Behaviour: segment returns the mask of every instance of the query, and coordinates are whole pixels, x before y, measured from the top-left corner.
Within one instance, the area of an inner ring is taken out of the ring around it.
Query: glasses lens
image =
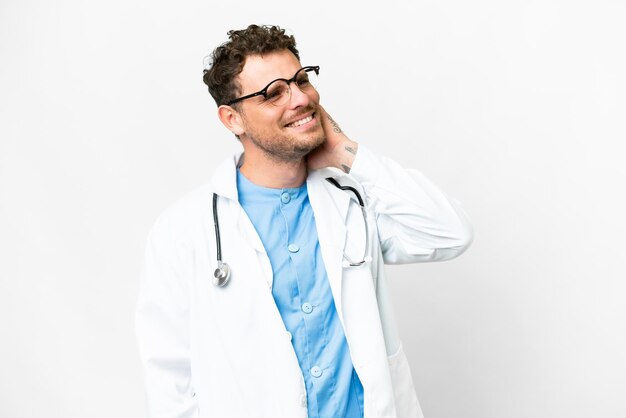
[[[301,69],[296,76],[296,83],[300,90],[305,90],[312,87],[314,83],[316,78],[316,72],[312,69]]]
[[[266,92],[266,100],[272,104],[278,106],[285,104],[288,100],[290,95],[289,87],[286,81],[282,80],[276,80],[269,86]]]
[[[284,80],[275,80],[267,89],[265,99],[272,104],[276,106],[284,106],[289,100],[291,91],[288,83]],[[303,68],[297,72],[293,81],[302,92],[306,92],[314,88],[314,83],[317,76],[313,68]]]

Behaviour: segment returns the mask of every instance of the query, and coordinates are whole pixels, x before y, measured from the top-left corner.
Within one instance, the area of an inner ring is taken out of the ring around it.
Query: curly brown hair
[[[247,57],[251,55],[261,55],[267,53],[286,49],[292,52],[299,61],[300,58],[295,39],[292,35],[285,35],[285,30],[277,26],[264,25],[260,26],[253,24],[242,30],[231,30],[227,33],[230,40],[217,47],[210,56],[211,60],[210,68],[203,70],[203,82],[208,86],[208,90],[218,106],[229,102],[241,94],[241,88],[236,79],[243,69]]]

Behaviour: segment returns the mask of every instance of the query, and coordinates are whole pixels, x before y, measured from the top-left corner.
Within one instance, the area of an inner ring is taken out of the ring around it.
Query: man
[[[458,203],[449,198],[417,171],[407,170],[348,138],[323,108],[313,82],[320,67],[301,65],[294,38],[279,28],[251,25],[247,29],[229,32],[230,40],[213,51],[211,67],[205,71],[204,80],[217,104],[219,120],[240,140],[245,152],[227,160],[216,171],[210,183],[189,194],[159,217],[149,235],[137,314],[137,333],[145,370],[149,416],[153,418],[226,417],[422,417],[413,385],[409,366],[396,331],[382,264],[446,260],[459,255],[471,242],[471,230]]]

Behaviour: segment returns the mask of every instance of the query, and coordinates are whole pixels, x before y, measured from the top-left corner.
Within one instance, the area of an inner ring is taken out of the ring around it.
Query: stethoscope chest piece
[[[221,287],[225,286],[228,282],[230,278],[231,273],[229,265],[220,261],[217,268],[214,272],[214,277],[213,282],[215,286]]]

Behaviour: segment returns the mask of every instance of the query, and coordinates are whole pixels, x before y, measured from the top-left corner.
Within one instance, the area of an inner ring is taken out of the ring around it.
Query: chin
[[[325,141],[325,137],[322,131],[321,133],[309,136],[306,140],[305,142],[309,151],[310,152],[316,149],[322,145]]]

